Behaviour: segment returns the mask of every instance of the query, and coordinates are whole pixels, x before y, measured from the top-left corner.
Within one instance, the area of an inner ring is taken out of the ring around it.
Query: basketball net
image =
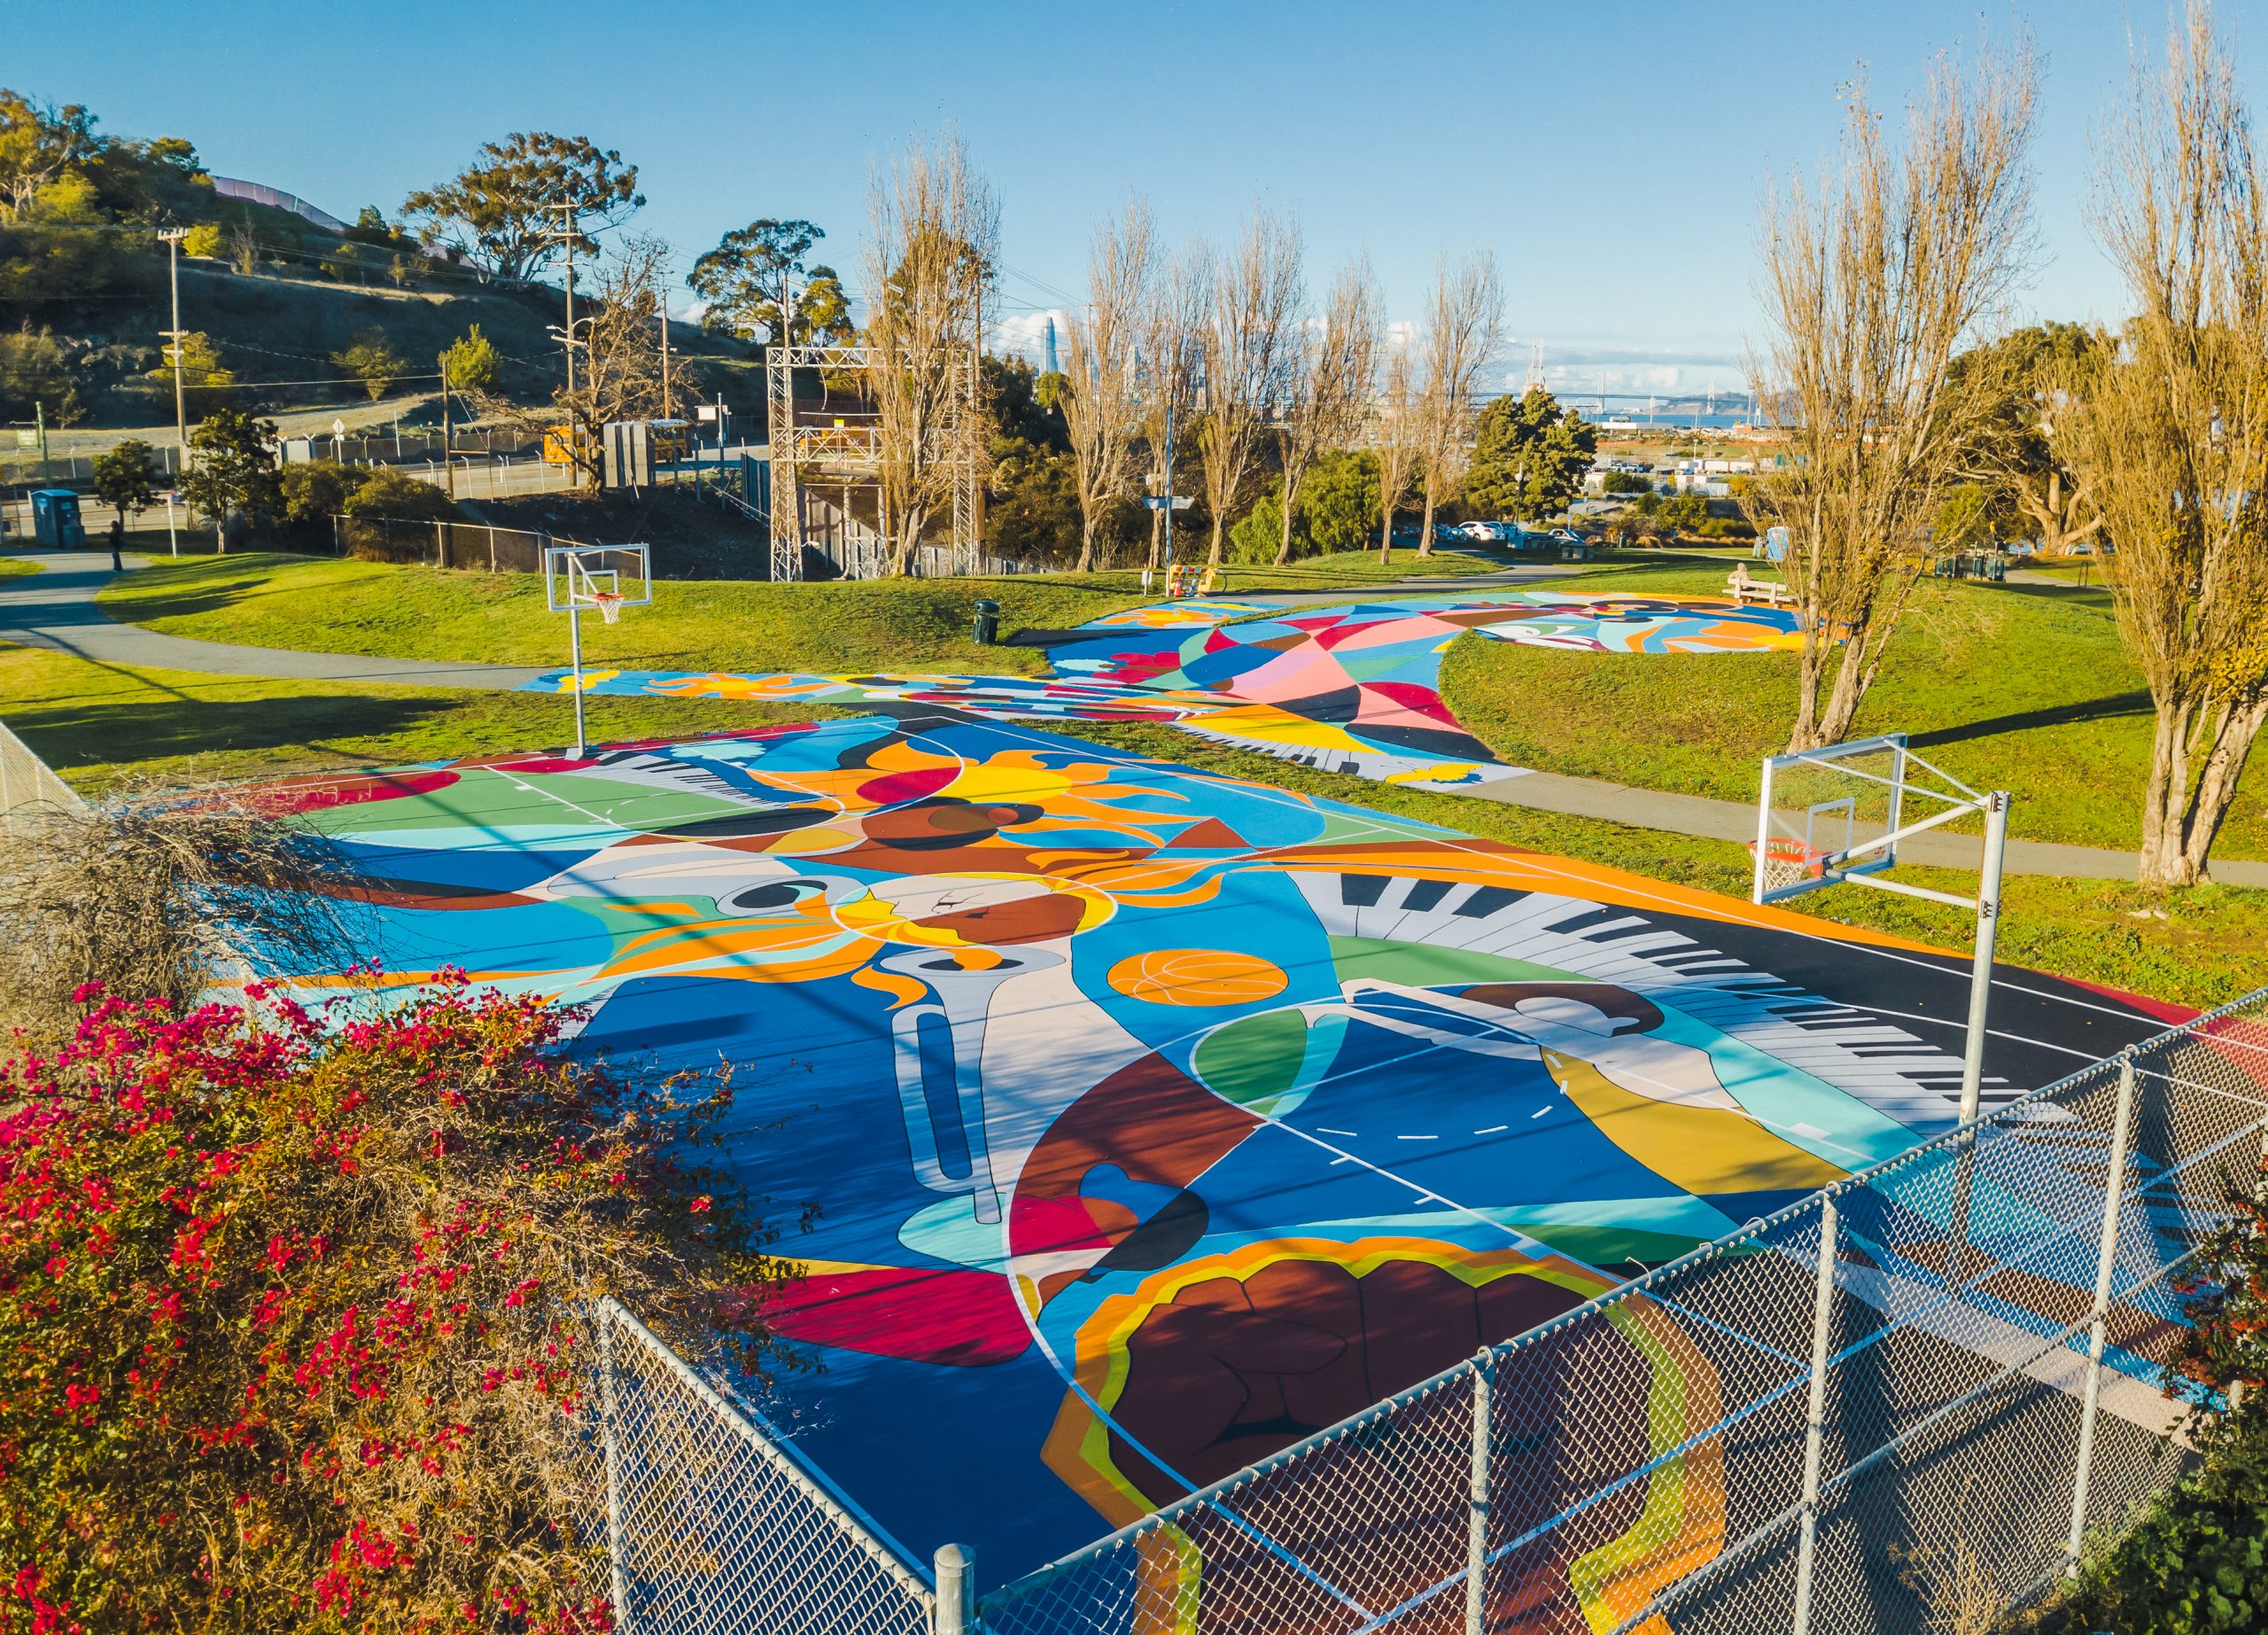
[[[625,600],[623,594],[609,592],[594,592],[593,597],[593,604],[600,613],[605,625],[611,626],[617,623]]]
[[[1814,879],[1823,877],[1825,860],[1830,853],[1814,847],[1800,839],[1775,837],[1764,842],[1764,879],[1767,890],[1778,890],[1806,878]],[[1755,842],[1748,845],[1752,856],[1756,851]]]

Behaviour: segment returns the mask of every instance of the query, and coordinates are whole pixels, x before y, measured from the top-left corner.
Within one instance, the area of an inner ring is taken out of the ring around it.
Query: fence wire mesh
[[[85,802],[8,728],[0,723],[0,821],[12,840],[30,837],[43,814],[83,810]]]
[[[620,1305],[608,1301],[598,1310],[601,1414],[605,1507],[602,1521],[613,1567],[618,1629],[684,1635],[927,1635],[935,1602],[928,1586],[879,1537],[747,1414],[738,1410]]]
[[[2268,989],[2101,1063],[1644,1277],[984,1598],[983,1621],[993,1635],[1423,1631],[1918,1631],[2033,1594],[2069,1564],[2075,1512],[2083,1538],[2115,1530],[2185,1468],[2181,1409],[2158,1386],[2181,1317],[2176,1276],[2225,1212],[2229,1186],[2257,1171],[2268,1137]]]

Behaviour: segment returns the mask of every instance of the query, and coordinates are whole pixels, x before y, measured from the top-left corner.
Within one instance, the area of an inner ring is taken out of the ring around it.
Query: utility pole
[[[667,287],[665,282],[659,290],[663,385],[664,419],[674,419],[672,383],[672,378]]]
[[[43,401],[35,397],[35,424],[41,455],[43,487],[51,486],[51,466],[44,423]]]
[[[173,368],[177,423],[177,475],[186,470],[188,452],[186,432],[183,350],[183,334],[181,325],[178,278],[178,247],[187,233],[186,228],[170,228],[159,233],[168,247],[172,327],[167,333]]]
[[[451,447],[450,401],[447,354],[445,350],[436,358],[439,375],[443,443],[442,453],[447,492],[453,500],[455,496],[454,465]]]

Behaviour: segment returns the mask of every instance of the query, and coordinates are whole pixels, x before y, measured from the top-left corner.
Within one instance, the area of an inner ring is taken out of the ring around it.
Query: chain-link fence
[[[83,810],[85,802],[7,727],[0,723],[0,824],[12,839],[24,839],[44,813]]]
[[[1645,1631],[1915,1630],[2035,1593],[2181,1469],[2180,1409],[2156,1389],[2181,1313],[2173,1280],[2227,1210],[2228,1185],[2257,1171],[2268,1132],[2268,990],[2263,990],[1749,1226],[997,1592],[983,1606],[992,1635],[1091,1631]]]
[[[701,1635],[926,1635],[932,1626],[936,1597],[897,1549],[778,1439],[701,1377],[617,1303],[609,1301],[598,1312],[606,1530],[614,1573],[617,1629]]]
[[[575,544],[580,541],[557,539],[548,532],[515,529],[476,522],[332,516],[332,545],[338,555],[366,560],[499,572],[541,573],[544,550],[554,544]]]
[[[2158,1388],[2182,1315],[2175,1281],[2268,1153],[2268,989],[2264,988],[1676,1260],[985,1597],[979,1616],[990,1635],[1370,1635],[1373,1631],[1565,1631],[1588,1635],[1932,1629],[2036,1595],[2186,1465],[2182,1408]],[[610,1450],[618,1592],[637,1630],[961,1630],[959,1593],[932,1594],[915,1569],[776,1440],[619,1312]]]

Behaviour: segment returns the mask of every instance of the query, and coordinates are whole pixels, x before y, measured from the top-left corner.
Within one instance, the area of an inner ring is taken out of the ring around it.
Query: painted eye
[[[825,889],[820,882],[807,878],[769,882],[742,889],[723,900],[723,907],[740,912],[757,913],[790,907]]]

